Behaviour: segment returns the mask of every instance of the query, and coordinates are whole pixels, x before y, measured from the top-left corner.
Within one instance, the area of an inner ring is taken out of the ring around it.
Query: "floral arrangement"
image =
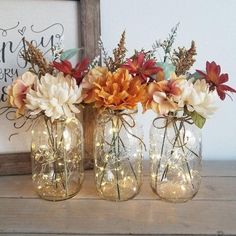
[[[228,96],[231,98],[229,93],[236,93],[235,89],[225,84],[229,79],[227,73],[221,73],[221,67],[214,62],[206,62],[206,70],[197,70],[191,74],[190,70],[195,61],[196,51],[195,43],[193,40],[189,49],[182,47],[172,50],[173,43],[176,36],[178,25],[172,29],[171,33],[166,40],[154,43],[152,50],[146,52],[143,50],[130,58],[124,66],[128,69],[131,74],[135,76],[142,74],[142,80],[145,85],[146,92],[142,104],[144,112],[149,109],[153,110],[157,115],[152,124],[152,128],[150,132],[150,161],[151,183],[152,188],[160,197],[170,201],[177,202],[186,201],[194,196],[199,189],[200,181],[201,141],[201,138],[197,135],[198,131],[193,128],[195,127],[202,128],[207,120],[216,110],[216,103],[217,95],[222,101]],[[158,60],[155,57],[156,52],[164,57]],[[146,59],[154,61],[153,64],[142,61]],[[146,64],[153,65],[146,71]],[[156,71],[152,71],[156,66],[161,67]]]
[[[100,46],[103,51],[103,59],[105,66],[101,67],[97,66],[91,69],[84,79],[83,82],[83,86],[88,95],[84,98],[85,103],[92,103],[97,108],[103,110],[109,109],[114,111],[129,110],[135,110],[137,107],[137,105],[142,99],[145,94],[145,87],[142,83],[141,79],[137,76],[133,76],[123,65],[125,62],[125,56],[126,52],[125,43],[125,31],[121,38],[117,48],[113,49],[113,57],[108,57],[101,42],[100,41]]]
[[[142,148],[145,147],[140,133],[136,132],[136,127],[135,114],[137,110],[137,105],[141,103],[146,93],[145,84],[142,79],[146,77],[146,71],[140,74],[130,73],[126,66],[129,60],[126,56],[125,39],[125,31],[123,33],[117,47],[113,51],[112,56],[108,55],[104,48],[102,41],[99,42],[99,46],[102,52],[102,59],[103,65],[92,67],[84,79],[83,84],[85,97],[83,101],[87,104],[92,104],[98,111],[95,134],[95,145],[94,149],[96,185],[99,193],[103,198],[118,201],[126,200],[136,195],[140,188],[141,163],[142,161]],[[147,69],[153,65],[145,64]]]
[[[55,121],[59,121],[74,117],[80,111],[79,106],[89,104],[98,110],[98,125],[95,136],[95,155],[96,181],[97,189],[105,196],[108,188],[112,195],[107,194],[111,200],[126,200],[137,194],[141,185],[142,153],[142,147],[147,148],[135,130],[136,124],[133,116],[141,103],[144,112],[150,109],[154,111],[157,115],[153,122],[153,126],[161,131],[161,148],[153,148],[152,173],[152,187],[156,192],[158,184],[163,184],[169,172],[172,179],[176,172],[178,180],[182,174],[184,179],[181,184],[188,178],[191,184],[190,189],[196,195],[196,188],[194,184],[194,175],[199,177],[199,173],[188,162],[194,158],[188,158],[189,153],[200,160],[200,149],[190,146],[185,126],[192,125],[202,128],[207,120],[216,110],[216,96],[223,100],[232,93],[236,93],[235,89],[226,84],[229,79],[228,73],[221,73],[221,67],[215,62],[207,61],[205,70],[195,70],[192,74],[190,70],[195,62],[196,50],[195,41],[191,42],[190,48],[180,47],[172,49],[177,32],[178,24],[172,30],[166,40],[154,43],[151,50],[135,50],[131,57],[126,57],[127,50],[125,46],[125,32],[122,33],[119,43],[110,57],[106,51],[101,40],[99,42],[99,47],[102,53],[101,59],[90,64],[85,57],[73,67],[70,60],[80,49],[73,49],[64,51],[58,47],[53,48],[53,57],[51,61],[47,61],[42,52],[30,43],[25,41],[26,48],[22,51],[22,58],[30,65],[29,69],[15,80],[8,88],[8,106],[0,108],[0,115],[5,114],[8,120],[14,120],[14,128],[21,128],[30,120],[28,130],[40,116],[44,117],[47,136],[47,145],[43,145],[31,156],[36,160],[40,155],[42,167],[38,178],[44,181],[40,176],[53,163],[53,174],[48,174],[46,186],[52,186],[52,196],[55,189],[63,189],[66,193],[66,197],[70,196],[68,181],[73,172],[72,168],[67,166],[65,151],[73,160],[79,157],[76,144],[76,148],[65,148],[65,142],[69,140],[65,125],[58,126]],[[190,187],[186,184],[181,190],[185,192]],[[178,162],[180,166],[178,174],[176,171]],[[156,58],[157,52],[164,57]],[[158,146],[155,139],[153,147]],[[164,156],[167,160],[161,161]],[[173,128],[171,132],[166,130]],[[102,60],[102,65],[98,65]],[[83,156],[81,147],[81,157]],[[78,159],[74,163],[79,163]]]
[[[82,81],[84,77],[88,72],[89,61],[85,58],[74,67],[69,60],[77,53],[79,49],[72,49],[64,51],[57,45],[53,50],[53,57],[51,61],[47,61],[42,52],[30,43],[25,41],[26,48],[22,52],[22,57],[30,66],[28,70],[16,79],[8,88],[8,106],[1,108],[0,114],[5,114],[8,120],[14,121],[14,127],[17,129],[24,127],[27,132],[30,128],[32,131],[31,156],[32,160],[32,177],[35,189],[41,197],[50,200],[60,200],[69,198],[75,195],[79,190],[83,177],[83,132],[79,120],[74,117],[80,112],[79,107],[83,101]],[[15,132],[9,138],[16,134]]]
[[[8,88],[9,101],[10,107],[16,110],[17,118],[24,116],[32,116],[44,114],[53,120],[63,117],[70,117],[79,112],[77,106],[83,102],[87,104],[92,104],[101,110],[108,109],[115,111],[127,110],[133,110],[137,109],[137,103],[142,103],[144,111],[151,109],[160,115],[166,115],[178,112],[192,120],[199,128],[203,127],[205,120],[211,116],[216,109],[215,103],[216,93],[223,101],[230,91],[235,94],[236,90],[225,84],[228,80],[228,74],[221,73],[221,67],[214,62],[206,62],[206,71],[198,70],[192,74],[187,72],[195,62],[196,48],[193,40],[189,49],[183,48],[171,51],[178,25],[172,31],[168,38],[162,42],[156,42],[153,46],[152,50],[148,51],[142,50],[136,52],[131,58],[126,58],[125,37],[125,31],[122,35],[118,47],[113,50],[113,56],[109,56],[105,50],[101,41],[98,43],[103,53],[103,61],[106,66],[94,66],[88,69],[89,63],[87,59],[84,59],[73,68],[71,63],[68,59],[75,55],[75,50],[69,50],[65,52],[55,53],[54,59],[50,62],[46,61],[42,53],[31,44],[27,42],[28,48],[24,50],[22,56],[31,66],[29,70],[15,80]],[[155,54],[158,48],[162,48],[164,52],[164,57],[163,61],[157,61]],[[4,113],[9,107],[5,107]]]
[[[225,99],[226,95],[230,96],[228,92],[236,93],[236,90],[225,84],[228,80],[228,74],[221,73],[221,67],[214,62],[206,62],[206,71],[198,70],[192,74],[188,71],[195,62],[196,48],[193,40],[189,49],[181,48],[171,51],[171,48],[175,38],[178,25],[172,29],[172,32],[164,42],[155,43],[152,50],[147,52],[142,51],[137,53],[122,66],[127,69],[132,76],[139,77],[146,87],[146,92],[145,99],[141,100],[144,110],[151,109],[158,114],[162,116],[174,115],[178,114],[186,118],[186,120],[191,120],[200,128],[202,128],[207,118],[208,118],[213,114],[216,109],[215,100],[216,102],[217,93],[221,101]],[[158,48],[162,48],[164,52],[164,60],[160,62],[157,61],[154,55]]]
[[[35,47],[30,43],[26,41],[27,48],[22,51],[22,58],[31,66],[27,71],[17,78],[14,81],[8,88],[8,100],[9,106],[1,108],[1,114],[5,113],[7,118],[15,121],[15,128],[21,128],[28,121],[36,121],[39,116],[44,115],[52,121],[59,119],[73,117],[80,112],[78,106],[82,103],[83,99],[82,88],[81,84],[82,80],[88,71],[89,61],[85,58],[73,68],[69,59],[75,55],[78,51],[78,49],[71,49],[63,52],[62,49],[55,48],[53,51],[53,57],[52,61],[48,62],[41,51]],[[12,117],[12,113],[16,112],[16,117]],[[21,119],[21,124],[17,126],[17,124]],[[30,122],[30,127],[32,126],[32,122]]]
[[[221,100],[225,99],[226,95],[230,96],[228,92],[236,93],[236,90],[225,84],[228,80],[228,74],[221,73],[221,67],[214,62],[206,62],[206,71],[197,70],[193,73],[189,72],[195,61],[196,49],[195,43],[193,40],[189,49],[184,47],[172,50],[173,43],[176,36],[178,24],[172,30],[168,38],[162,42],[156,42],[153,46],[152,50],[148,51],[142,50],[136,51],[132,57],[126,59],[125,36],[125,32],[123,33],[117,48],[113,49],[113,57],[109,56],[100,40],[99,46],[103,53],[103,61],[106,66],[92,68],[86,76],[83,82],[86,93],[85,103],[92,103],[95,107],[103,110],[109,109],[118,111],[128,109],[136,109],[139,102],[142,103],[144,111],[151,109],[158,114],[164,116],[178,114],[184,117],[188,120],[192,120],[201,129],[205,122],[216,110],[216,105],[215,105],[217,94]],[[158,61],[155,55],[159,48],[164,50],[163,60]]]

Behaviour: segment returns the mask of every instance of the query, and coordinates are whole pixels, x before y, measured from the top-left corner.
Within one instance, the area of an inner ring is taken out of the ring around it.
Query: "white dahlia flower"
[[[181,82],[179,86],[182,90],[182,94],[177,98],[177,100],[179,107],[184,107],[185,105],[190,112],[191,112],[195,111],[203,117],[205,118],[209,118],[216,110],[217,109],[216,104],[216,92],[214,91],[209,91],[209,86],[203,78],[202,80],[198,80],[194,83],[193,84],[193,80],[186,80]]]
[[[51,117],[52,120],[58,119],[63,117],[72,118],[75,114],[80,112],[76,105],[82,102],[83,99],[81,93],[82,88],[77,86],[76,80],[68,76],[65,77],[62,73],[58,73],[56,77],[49,74],[42,76],[40,80],[38,80],[36,84],[35,89],[31,89],[27,94],[26,99],[26,107],[30,110],[32,115],[42,112],[48,117]]]

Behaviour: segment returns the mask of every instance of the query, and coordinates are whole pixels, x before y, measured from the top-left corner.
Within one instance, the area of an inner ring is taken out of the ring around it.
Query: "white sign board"
[[[0,14],[1,18],[0,25],[0,108],[6,106],[6,88],[16,77],[26,70],[27,65],[20,56],[21,51],[24,47],[24,43],[23,38],[29,41],[33,41],[33,44],[38,46],[49,58],[51,47],[61,41],[65,49],[79,47],[80,43],[79,20],[79,1],[57,0],[10,0],[1,0]],[[14,123],[7,120],[5,116],[1,115],[0,118],[0,153],[14,153],[30,151],[31,132],[25,133],[23,129],[15,131]],[[8,139],[11,134],[18,132],[19,134],[12,137],[10,141]]]

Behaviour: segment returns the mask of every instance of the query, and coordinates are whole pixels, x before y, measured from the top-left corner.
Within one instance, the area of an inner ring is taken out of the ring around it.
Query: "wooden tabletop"
[[[190,235],[236,235],[236,161],[207,161],[203,163],[203,177],[200,191],[194,199],[186,203],[176,204],[160,201],[150,188],[148,178],[148,173],[145,172],[144,179],[141,192],[135,199],[118,203],[101,200],[96,193],[93,177],[93,172],[89,171],[85,173],[85,180],[82,188],[78,195],[71,199],[59,202],[51,202],[39,199],[34,192],[32,187],[31,176],[27,175],[21,176],[4,176],[0,177],[0,235],[78,235],[146,235],[150,234],[165,235],[177,235],[181,234]]]

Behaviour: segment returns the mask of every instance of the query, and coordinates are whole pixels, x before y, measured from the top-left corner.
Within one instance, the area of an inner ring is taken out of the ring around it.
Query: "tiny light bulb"
[[[186,191],[186,190],[185,186],[181,185],[181,189],[184,191]]]

